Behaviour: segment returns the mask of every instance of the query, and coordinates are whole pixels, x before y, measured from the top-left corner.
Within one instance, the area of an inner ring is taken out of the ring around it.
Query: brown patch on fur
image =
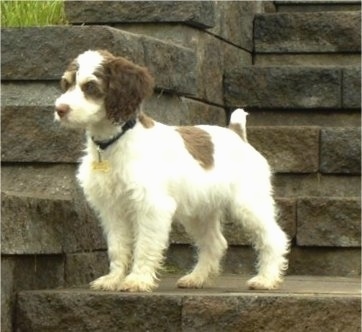
[[[152,128],[155,124],[154,120],[153,119],[142,112],[141,112],[138,117],[140,122],[143,126],[143,127],[147,129]]]
[[[63,92],[67,91],[70,87],[75,85],[76,75],[76,71],[77,71],[79,67],[76,61],[76,59],[74,59],[68,66],[65,71],[61,79],[60,83],[61,89]]]
[[[213,167],[214,161],[213,157],[214,149],[210,134],[200,128],[192,126],[185,126],[176,128],[176,130],[181,136],[184,141],[186,148],[195,160],[197,160],[204,169],[210,169]]]
[[[240,125],[241,124],[235,123],[231,123],[233,124],[229,124],[228,128],[233,131],[242,138],[245,142],[248,142],[247,138],[247,134],[246,133]]]
[[[105,60],[103,64],[104,68],[103,74],[98,72],[99,76],[104,76],[104,81],[106,87],[105,106],[108,118],[116,123],[124,122],[134,117],[142,101],[153,92],[154,82],[153,78],[147,69],[147,68],[139,66],[122,57],[116,57],[106,51],[100,51]]]

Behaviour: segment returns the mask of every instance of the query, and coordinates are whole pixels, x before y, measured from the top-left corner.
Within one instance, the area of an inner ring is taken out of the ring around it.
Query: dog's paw
[[[117,274],[113,274],[111,273],[109,274],[101,277],[97,279],[90,283],[90,285],[91,289],[96,290],[115,291],[119,291],[122,284],[122,282],[124,278]]]
[[[177,282],[177,287],[182,288],[201,288],[203,287],[205,283],[205,279],[195,274],[190,273],[190,274],[184,276],[180,278]]]
[[[124,280],[120,288],[121,291],[128,292],[150,292],[155,289],[157,285],[152,277],[134,274],[129,274]]]
[[[256,276],[247,281],[247,286],[248,284],[249,289],[262,290],[269,290],[276,289],[278,288],[280,283],[281,283],[281,279],[270,279],[260,276]]]

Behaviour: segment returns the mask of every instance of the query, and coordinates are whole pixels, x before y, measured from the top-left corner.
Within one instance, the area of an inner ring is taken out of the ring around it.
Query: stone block
[[[52,163],[63,162],[68,163],[77,162],[80,158],[84,140],[84,134],[80,131],[72,130],[61,128],[59,124],[54,122],[53,117],[54,108],[50,106],[13,106],[3,106],[2,111],[2,149],[1,156],[3,162],[45,162]]]
[[[76,165],[56,164],[38,164],[19,163],[15,164],[3,164],[1,170],[2,190],[12,194],[22,194],[22,195],[39,197],[43,196],[48,198],[63,199],[71,199],[74,189],[77,184],[75,182]]]
[[[113,1],[65,1],[65,12],[69,22],[78,24],[87,23],[134,23],[147,23],[162,22],[183,23],[202,28],[206,28],[214,26],[215,22],[215,3],[202,1],[183,2],[175,1],[121,1],[117,2]]]
[[[224,96],[226,105],[230,107],[269,108],[311,109],[314,108],[341,108],[341,71],[336,67],[329,68],[317,67],[289,66],[262,67],[252,66],[246,66],[241,68],[232,70],[225,74],[224,87]]]
[[[325,128],[321,129],[321,147],[320,168],[321,172],[326,173],[361,174],[361,129],[360,128]]]
[[[88,252],[69,254],[66,255],[65,266],[65,282],[67,287],[71,287],[87,285],[90,282],[103,275],[107,274],[109,271],[108,256],[106,251],[98,251],[96,252]]]
[[[209,32],[218,36],[228,42],[243,48],[251,52],[253,51],[253,23],[255,14],[263,10],[258,2],[248,1],[217,1],[215,4],[215,27],[207,29]]]
[[[2,256],[1,257],[1,327],[2,331],[10,332],[15,330],[13,323],[15,320],[15,313],[16,293],[21,290],[42,289],[60,287],[64,285],[64,261],[62,256],[45,255],[37,256],[26,255],[26,256]]]
[[[44,326],[50,331],[58,332],[63,331],[107,331],[111,332],[122,331],[181,331],[181,319],[182,297],[158,295],[124,296],[119,293],[106,293],[90,291],[78,290],[68,290],[51,292],[42,291],[31,293],[24,292],[18,295],[17,325],[18,331],[42,331]]]
[[[326,11],[311,13],[292,13],[262,14],[255,17],[254,33],[255,43],[255,52],[260,53],[312,53],[343,52],[360,52],[361,48],[361,20],[359,11],[341,12],[327,12]]]
[[[361,195],[361,176],[341,175],[325,175],[317,173],[312,174],[276,174],[273,179],[274,188],[274,192],[277,197],[293,198],[310,196],[325,197],[357,197]]]
[[[361,212],[361,203],[359,198],[317,198],[313,197],[299,200],[297,206],[297,244],[300,246],[324,246],[347,247],[359,247],[361,243],[361,222],[360,218]]]
[[[360,67],[344,68],[343,73],[343,85],[342,83],[343,91],[343,107],[349,109],[361,109],[361,67]]]
[[[44,198],[27,197],[2,193],[2,230],[1,235],[2,249],[1,247],[2,254],[57,254],[63,252],[63,222],[72,215],[72,210],[71,201],[62,199],[56,200],[52,200]]]
[[[310,247],[299,247],[297,246],[292,248],[291,252],[288,257],[289,259],[288,275],[304,275],[327,276],[361,277],[361,248]]]
[[[232,296],[222,295],[200,297],[196,296],[190,296],[185,299],[183,305],[183,331],[260,331],[264,330],[271,331],[321,331],[320,321],[324,321],[322,331],[343,330],[347,324],[350,331],[359,331],[360,306],[358,297],[351,299],[343,296],[339,297],[307,296],[303,294],[295,296],[263,296],[252,294],[241,296]],[[339,319],[335,319],[337,312]]]
[[[283,126],[267,127],[262,126],[258,127],[248,127],[248,140],[257,150],[265,156],[272,168],[273,172],[280,173],[309,173],[318,171],[319,163],[319,128],[315,127],[291,127]]]
[[[244,65],[252,64],[251,54],[248,52],[203,31],[199,31],[188,26],[177,24],[152,24],[148,25],[136,24],[121,24],[116,27],[130,32],[149,36],[171,43],[177,44],[187,48],[193,49],[196,55],[197,63],[195,73],[197,77],[197,93],[198,99],[219,105],[223,105],[223,75],[225,70],[231,70]]]
[[[181,94],[195,95],[196,91],[195,78],[194,74],[196,61],[194,52],[188,49],[154,39],[130,33],[105,26],[54,26],[52,27],[14,28],[2,29],[2,80],[59,80],[69,62],[79,54],[89,49],[107,49],[116,55],[125,57],[138,64],[148,66],[155,77],[156,88],[176,91]],[[62,47],[59,47],[59,40],[62,40]]]

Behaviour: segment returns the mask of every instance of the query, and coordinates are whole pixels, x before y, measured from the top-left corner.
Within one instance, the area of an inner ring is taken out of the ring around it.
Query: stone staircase
[[[68,1],[65,6],[70,26],[2,30],[2,313],[2,331],[262,331],[360,331],[360,92],[360,2],[335,1],[215,2],[116,2]],[[106,246],[96,219],[85,203],[73,176],[83,145],[83,133],[65,131],[53,122],[53,103],[59,91],[57,82],[66,64],[79,53],[90,48],[105,48],[150,68],[156,79],[156,93],[146,104],[146,112],[161,122],[177,125],[203,123],[225,125],[231,110],[241,106],[248,110],[248,133],[250,142],[267,157],[275,172],[275,194],[280,210],[278,220],[292,239],[288,277],[280,290],[268,292],[249,291],[244,287],[247,276],[254,273],[255,255],[241,229],[230,220],[225,220],[225,233],[230,246],[224,261],[224,274],[203,290],[179,290],[175,288],[176,277],[192,267],[194,254],[188,238],[181,228],[174,227],[159,290],[151,294],[126,294],[89,291],[84,285],[108,271]]]

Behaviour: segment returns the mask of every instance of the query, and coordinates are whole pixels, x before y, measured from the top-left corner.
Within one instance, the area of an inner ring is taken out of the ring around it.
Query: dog
[[[55,100],[55,120],[67,127],[85,129],[87,138],[86,149],[77,174],[77,178],[87,200],[99,217],[107,241],[110,270],[108,274],[97,279],[90,284],[92,289],[101,290],[139,292],[149,292],[157,288],[157,272],[162,266],[164,252],[167,248],[172,221],[180,221],[198,249],[198,261],[193,270],[178,280],[177,286],[181,288],[202,288],[209,278],[219,273],[221,260],[227,248],[227,242],[222,233],[221,219],[225,212],[243,225],[250,234],[254,247],[258,254],[257,274],[247,282],[250,289],[275,289],[282,281],[284,272],[287,268],[288,239],[275,220],[275,203],[272,195],[271,172],[266,159],[247,142],[246,129],[246,112],[240,108],[234,111],[228,128],[208,125],[188,126],[169,126],[157,122],[142,111],[143,100],[152,94],[154,87],[154,80],[148,69],[104,50],[90,50],[81,54],[69,64],[61,79],[62,94]]]

